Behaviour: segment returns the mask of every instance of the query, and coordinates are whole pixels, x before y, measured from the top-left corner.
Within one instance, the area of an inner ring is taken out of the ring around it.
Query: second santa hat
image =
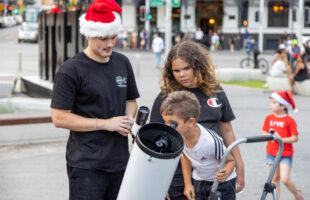
[[[297,110],[295,106],[295,104],[292,93],[288,91],[276,91],[278,92],[273,92],[271,95],[271,97],[281,104],[282,104],[288,109],[292,107],[292,108],[296,113],[297,111]]]
[[[86,13],[80,16],[79,21],[80,19],[80,33],[85,36],[90,37],[102,37],[114,35],[119,33],[123,28],[121,23],[121,19],[119,14],[122,10],[117,3],[113,0],[95,0],[89,7]]]

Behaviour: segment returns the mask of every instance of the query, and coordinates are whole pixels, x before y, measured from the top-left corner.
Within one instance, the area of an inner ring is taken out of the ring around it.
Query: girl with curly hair
[[[213,130],[222,137],[226,146],[228,146],[235,141],[235,137],[231,122],[235,117],[225,93],[217,80],[215,74],[215,69],[208,51],[202,46],[200,44],[189,41],[185,41],[172,47],[167,57],[163,71],[161,83],[161,91],[155,100],[152,109],[150,121],[164,123],[160,113],[160,108],[163,101],[169,93],[176,91],[185,90],[193,92],[198,99],[201,105],[201,114],[198,120],[198,122],[206,128]],[[184,196],[184,185],[181,164],[179,163],[169,190],[169,195],[167,195],[167,199],[176,200],[188,199]],[[236,163],[237,181],[237,186],[236,193],[242,190],[244,186],[244,165],[238,148],[234,148],[232,154]]]

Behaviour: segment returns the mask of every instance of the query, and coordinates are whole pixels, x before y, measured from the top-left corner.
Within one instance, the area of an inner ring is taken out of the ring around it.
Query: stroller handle
[[[269,173],[267,181],[269,183],[271,183],[272,178],[279,163],[283,150],[284,145],[282,140],[281,137],[273,135],[263,135],[259,136],[253,136],[241,138],[232,143],[226,150],[224,154],[218,170],[218,172],[222,169],[223,169],[226,162],[226,160],[229,154],[232,150],[234,148],[240,144],[243,143],[251,143],[269,141],[273,140],[277,140],[279,143],[279,149],[275,159],[274,165]],[[209,199],[212,200],[219,199],[219,196],[217,190],[219,184],[220,183],[216,180],[215,179],[210,193]]]
[[[262,136],[255,136],[245,137],[246,141],[246,143],[252,143],[261,142],[274,140],[274,136],[272,135],[266,135]]]

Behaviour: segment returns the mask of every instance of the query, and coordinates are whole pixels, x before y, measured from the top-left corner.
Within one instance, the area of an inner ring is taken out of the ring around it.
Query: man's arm
[[[135,99],[133,100],[127,100],[126,103],[126,109],[125,114],[133,119],[134,119],[137,111],[137,107],[138,107]]]
[[[130,127],[126,124],[133,124],[134,122],[133,118],[130,116],[119,116],[108,119],[86,118],[73,113],[72,114],[70,110],[64,110],[52,108],[51,110],[52,116],[52,120],[56,128],[63,128],[75,131],[83,132],[100,130],[115,131],[125,136],[129,134],[130,132]],[[130,114],[133,112],[132,107],[128,113]],[[127,107],[126,110],[127,112]]]
[[[237,187],[236,192],[240,192],[244,187],[244,164],[238,147],[235,147],[232,151],[231,153],[234,159],[236,164],[236,168],[237,178],[236,177],[237,183]],[[231,122],[220,122],[220,124],[221,134],[225,144],[227,147],[231,144],[236,140],[234,132],[232,128]]]

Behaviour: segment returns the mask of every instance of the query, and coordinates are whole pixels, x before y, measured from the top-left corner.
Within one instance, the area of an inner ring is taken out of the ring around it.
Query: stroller
[[[268,193],[271,193],[273,196],[273,200],[277,200],[276,189],[276,185],[272,183],[271,182],[277,167],[280,161],[281,156],[283,151],[283,143],[282,139],[278,136],[270,135],[266,135],[262,136],[253,136],[249,137],[241,138],[237,140],[229,146],[225,152],[222,160],[219,167],[219,171],[223,168],[226,161],[227,157],[234,147],[235,147],[242,143],[252,143],[269,141],[273,140],[277,140],[279,143],[279,149],[277,154],[275,158],[275,161],[270,171],[266,182],[264,188],[261,198],[261,200],[265,200]],[[219,191],[217,191],[218,186],[219,182],[215,180],[212,187],[209,197],[209,200],[221,200],[221,195]]]

